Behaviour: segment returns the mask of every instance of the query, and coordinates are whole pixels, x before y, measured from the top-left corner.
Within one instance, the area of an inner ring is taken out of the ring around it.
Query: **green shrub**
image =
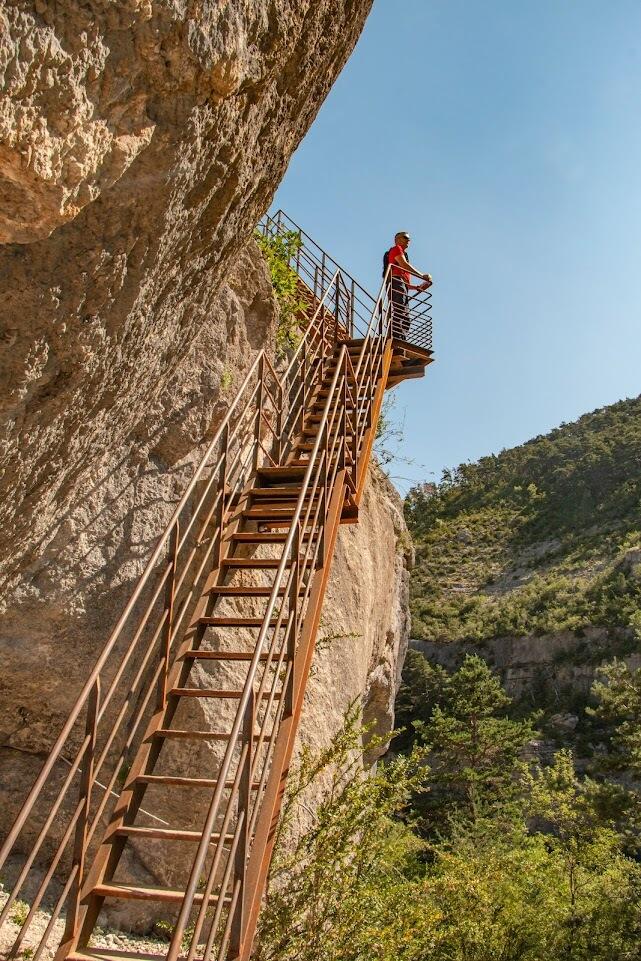
[[[27,902],[20,900],[16,900],[13,904],[11,909],[10,918],[15,924],[21,927],[24,925],[30,910],[29,904]]]
[[[256,240],[265,258],[270,274],[273,288],[279,307],[280,316],[276,334],[276,344],[277,352],[282,355],[295,348],[300,341],[300,317],[304,313],[306,305],[300,297],[298,275],[290,264],[301,244],[300,235],[292,230],[285,233],[273,236],[256,232]]]

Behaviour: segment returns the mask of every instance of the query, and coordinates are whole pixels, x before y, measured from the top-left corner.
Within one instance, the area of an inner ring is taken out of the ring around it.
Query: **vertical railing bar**
[[[351,339],[354,339],[355,334],[354,329],[354,316],[355,286],[355,282],[353,278],[351,280],[351,288],[349,301],[350,317],[350,333],[349,335]]]
[[[47,946],[50,934],[59,917],[62,907],[68,896],[69,892],[78,872],[78,865],[72,866],[70,874],[60,895],[52,911],[45,930],[33,956],[32,961],[38,961],[42,952]]]
[[[158,693],[158,708],[164,710],[167,704],[168,686],[168,676],[170,668],[171,647],[173,638],[174,618],[175,590],[180,530],[179,522],[177,519],[169,536],[168,554],[171,565],[171,573],[166,583],[165,594],[165,608],[167,615],[164,629],[163,648],[162,654],[163,658],[163,668]]]
[[[256,404],[255,447],[253,465],[254,472],[258,469],[259,463],[259,448],[261,420],[260,416],[264,397],[264,388],[265,366],[264,356],[262,356],[259,365],[259,389]]]
[[[219,522],[217,526],[217,556],[218,560],[217,567],[220,568],[222,561],[224,532],[226,515],[226,494],[228,470],[229,448],[229,429],[228,424],[222,435],[222,454],[220,470],[220,507]]]
[[[252,692],[247,704],[243,721],[243,736],[246,740],[247,747],[238,795],[237,816],[243,818],[243,823],[234,858],[234,874],[236,881],[240,880],[240,893],[231,923],[231,951],[238,953],[240,949],[242,936],[245,904],[245,881],[249,839],[248,832],[249,826],[252,785],[253,756],[252,751],[256,709],[255,693]]]
[[[186,961],[193,961],[197,948],[199,937],[203,927],[211,894],[216,878],[225,847],[224,840],[227,834],[233,811],[232,800],[237,794],[243,771],[244,758],[247,746],[243,743],[238,764],[226,809],[220,829],[219,838],[208,874],[203,894],[203,900],[194,927],[190,947]],[[210,938],[212,944],[223,907],[222,897],[217,905],[207,944],[211,950]],[[237,819],[234,839],[236,842],[242,825]],[[227,867],[233,862],[234,848],[229,853]],[[207,958],[207,948],[203,957]]]
[[[87,851],[87,831],[93,783],[93,771],[97,732],[97,721],[100,697],[100,679],[96,677],[87,705],[86,725],[85,732],[89,740],[83,761],[80,786],[80,798],[83,804],[76,828],[72,863],[79,867],[70,893],[63,938],[63,943],[73,941],[77,935],[82,884],[84,879],[85,860]]]
[[[223,931],[220,948],[217,957],[217,961],[223,961],[227,952],[227,947],[231,934],[233,913],[236,906],[237,902],[241,895],[240,885],[237,881],[233,887],[233,891],[229,913]],[[237,952],[234,953],[238,956]]]
[[[288,659],[293,666],[295,660],[298,635],[298,612],[300,581],[301,528],[299,520],[296,525],[291,553],[292,571],[290,590],[288,616],[289,620],[286,638]],[[284,695],[285,703],[284,710],[286,716],[292,716],[294,705],[293,700],[294,692],[291,680]],[[293,679],[293,669],[290,675]],[[310,496],[310,505],[313,500]]]
[[[14,957],[28,931],[34,916],[49,885],[58,864],[62,856],[83,808],[83,802],[80,798],[55,853],[49,868],[32,900],[29,912],[12,946],[9,957]]]

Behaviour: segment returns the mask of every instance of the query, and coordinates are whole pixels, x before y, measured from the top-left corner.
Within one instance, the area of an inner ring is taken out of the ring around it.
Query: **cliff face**
[[[7,3],[0,14],[0,69],[5,95],[0,106],[0,246],[1,526],[2,581],[9,595],[58,532],[61,520],[92,490],[95,506],[106,475],[99,466],[135,456],[138,435],[151,436],[160,428],[159,413],[176,372],[204,328],[210,327],[219,288],[273,194],[288,161],[352,49],[371,5],[371,0],[234,0],[226,3],[129,0],[84,3],[35,1]],[[205,342],[190,378],[197,385],[201,366],[207,367]]]
[[[141,2],[50,5],[39,1],[4,6],[0,39],[6,96],[0,111],[1,236],[0,259],[0,421],[2,429],[1,545],[4,615],[0,634],[2,806],[3,829],[37,771],[199,458],[256,352],[273,343],[277,311],[267,270],[249,234],[361,30],[371,0],[295,3],[282,0],[196,4]],[[408,635],[406,533],[398,499],[374,468],[368,482],[359,525],[341,529],[320,632],[321,640],[304,710],[301,740],[323,747],[340,727],[347,704],[360,698],[365,716],[383,732],[391,728],[394,696]],[[169,865],[161,847],[129,868],[137,877],[165,877],[185,865]],[[202,764],[211,767],[214,747],[204,743]],[[171,814],[161,795],[154,811]]]

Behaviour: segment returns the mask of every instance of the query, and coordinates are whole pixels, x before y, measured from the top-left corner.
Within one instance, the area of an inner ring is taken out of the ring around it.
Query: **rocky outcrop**
[[[0,72],[4,94],[0,108],[0,281],[0,476],[2,585],[8,600],[55,538],[65,537],[63,520],[79,508],[95,516],[102,500],[113,500],[110,471],[113,464],[128,463],[130,473],[141,477],[148,463],[145,454],[136,466],[137,438],[142,435],[141,447],[157,432],[173,381],[191,349],[196,351],[188,393],[206,368],[207,333],[199,351],[198,339],[211,326],[218,290],[268,204],[289,159],[353,47],[372,0],[232,0],[221,3],[92,0],[88,3],[13,0],[0,11]],[[204,436],[209,422],[205,411],[195,415]],[[170,445],[156,456],[176,456]]]
[[[457,669],[466,653],[482,656],[498,674],[508,695],[513,699],[539,697],[544,690],[562,706],[570,693],[586,698],[600,666],[618,655],[623,657],[633,669],[641,665],[641,654],[625,654],[631,640],[629,632],[609,630],[601,627],[588,627],[579,635],[570,631],[538,636],[494,638],[478,644],[465,641],[445,643],[412,639],[409,646],[424,655],[430,663],[441,665],[450,671]]]
[[[216,297],[197,337],[164,391],[160,389],[134,430],[115,451],[107,444],[95,454],[91,470],[81,473],[63,515],[52,514],[52,537],[42,541],[30,564],[22,569],[0,623],[0,742],[8,752],[20,752],[23,761],[12,773],[12,791],[24,795],[28,779],[62,723],[145,564],[189,480],[204,447],[214,433],[247,366],[260,349],[274,340],[277,310],[264,260],[253,241],[238,257],[232,275]]]
[[[314,666],[306,698],[301,740],[313,748],[324,747],[338,730],[351,702],[363,699],[363,721],[383,737],[393,729],[394,699],[398,688],[410,630],[409,605],[409,570],[412,558],[411,544],[404,520],[400,498],[375,463],[371,468],[357,524],[344,526],[340,529],[332,572],[325,599]]]

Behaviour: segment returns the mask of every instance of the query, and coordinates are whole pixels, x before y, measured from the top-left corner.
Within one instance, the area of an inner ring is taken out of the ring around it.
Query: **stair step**
[[[262,505],[259,507],[251,507],[242,512],[247,519],[262,520],[276,518],[290,517],[294,514],[296,507],[296,502],[289,505],[285,504],[273,505]]]
[[[304,436],[311,436],[315,437],[318,436],[318,430],[319,426],[318,424],[313,427],[307,427],[303,429],[302,434]],[[345,437],[349,440],[354,436],[353,432],[349,431],[344,435],[340,434]],[[329,436],[334,439],[335,433],[333,431]]]
[[[311,406],[315,407],[324,406],[327,397],[330,393],[330,388],[321,388],[317,395],[313,405]],[[355,395],[361,402],[367,398],[368,394],[366,390],[362,390],[357,393],[353,390],[351,394],[350,401]]]
[[[73,951],[66,955],[65,961],[164,961],[166,954],[152,954],[147,952],[139,951],[132,952],[108,947],[86,947],[81,950]]]
[[[165,738],[205,740],[212,740],[227,741],[229,738],[229,732],[218,732],[195,730],[173,729],[159,729],[155,732],[157,736],[161,736]],[[256,734],[253,739],[257,740],[260,735]]]
[[[306,423],[313,422],[319,423],[323,417],[323,413],[322,409],[312,408],[310,412],[306,416],[305,421]],[[346,409],[347,418],[349,423],[353,418],[354,410],[353,406]],[[339,416],[335,416],[334,425],[340,427],[342,420],[343,411],[341,409]],[[358,414],[362,414],[364,409],[361,407],[355,412]]]
[[[184,653],[183,658],[188,659],[216,660],[223,661],[227,660],[238,661],[250,661],[253,657],[253,652],[223,651],[197,650],[189,650]],[[268,653],[260,654],[260,660],[265,662],[268,658]],[[288,657],[283,660],[288,661]],[[285,617],[282,621],[285,622]]]
[[[272,587],[268,586],[222,585],[217,585],[209,589],[208,593],[220,596],[240,596],[267,597],[271,596],[272,591]],[[281,587],[278,592],[281,597],[284,593],[284,588]]]
[[[253,488],[249,492],[252,498],[259,499],[279,498],[293,500],[298,500],[301,488],[298,485],[289,487],[285,486],[274,486]]]
[[[310,452],[314,449],[315,445],[315,441],[303,442],[297,443],[296,447],[298,451],[305,451]],[[307,435],[317,437],[319,433],[316,431],[311,434]],[[348,435],[348,439],[351,439],[350,435]]]
[[[291,478],[292,482],[303,478],[305,472],[303,468],[292,465],[284,465],[275,467],[262,467],[257,470],[258,477],[267,480],[277,480],[282,482],[287,478]]]
[[[281,532],[265,533],[257,532],[240,532],[232,535],[231,540],[236,542],[257,544],[266,543],[284,543],[289,535]]]
[[[202,836],[200,832],[196,831],[164,828],[137,826],[121,826],[114,831],[112,836],[124,836],[134,838],[145,838],[165,840],[173,840],[193,842],[199,842]],[[220,833],[211,834],[210,843],[217,843],[220,839]],[[224,843],[228,843],[232,841],[234,837],[233,833],[225,836]]]
[[[202,688],[178,687],[170,689],[169,694],[173,696],[181,697],[185,697],[240,700],[243,695],[243,690],[231,690],[208,688]],[[264,691],[262,696],[265,700],[271,696],[270,692]],[[274,696],[277,700],[281,695],[280,692],[276,692]]]
[[[281,562],[281,558],[239,557],[230,557],[222,560],[221,567],[228,569],[277,569]],[[292,562],[288,561],[288,567]]]
[[[221,732],[190,730],[161,728],[155,732],[155,736],[162,737],[168,739],[182,739],[211,740],[224,741],[228,740],[228,734]]]
[[[133,885],[113,882],[109,884],[99,884],[93,888],[92,894],[104,897],[109,897],[117,899],[127,899],[146,900],[160,902],[174,902],[179,903],[183,901],[185,895],[184,891]],[[194,898],[194,904],[201,904],[203,900],[203,893],[195,893]],[[208,899],[208,903],[217,901],[219,896],[213,895]],[[224,903],[230,903],[231,898],[227,897]]]
[[[204,616],[199,619],[198,623],[203,625],[217,627],[261,627],[265,618],[257,617],[223,616]],[[278,623],[278,618],[272,618],[270,621],[270,627],[276,627]],[[287,625],[287,618],[283,617],[281,621],[282,626]]]
[[[266,532],[255,531],[257,532],[242,532],[232,535],[231,539],[240,543],[253,543],[257,544],[266,543],[283,543],[287,540],[288,534],[276,531]],[[309,538],[309,532],[305,532],[302,536],[304,541]]]
[[[186,777],[171,775],[158,775],[144,774],[137,777],[135,781],[152,785],[159,785],[189,787],[210,788],[218,786],[218,779]],[[234,785],[234,781],[230,780],[225,782],[225,788],[230,790]],[[258,781],[251,785],[252,790],[256,790],[260,785]]]

